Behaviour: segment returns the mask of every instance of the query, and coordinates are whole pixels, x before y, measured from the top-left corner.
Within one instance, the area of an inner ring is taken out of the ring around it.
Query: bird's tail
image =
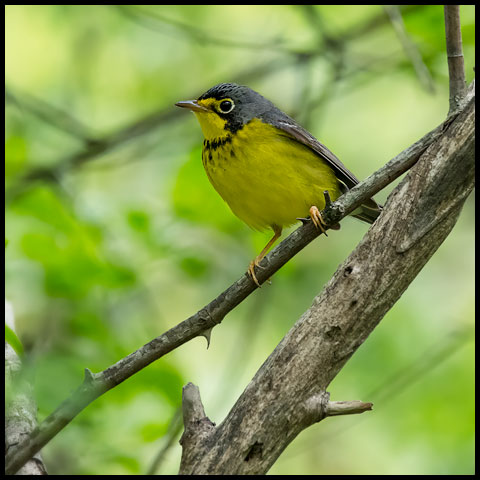
[[[383,207],[375,202],[373,199],[369,199],[366,203],[362,205],[352,213],[352,216],[370,224],[372,224],[380,214]]]

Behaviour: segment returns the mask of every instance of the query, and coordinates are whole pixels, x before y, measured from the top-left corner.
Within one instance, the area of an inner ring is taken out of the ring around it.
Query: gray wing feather
[[[346,184],[346,186],[350,188],[359,183],[359,181],[331,151],[308,132],[297,124],[294,124],[283,121],[279,121],[276,126],[290,135],[299,142],[309,147],[327,161],[334,170],[338,178]]]
[[[282,119],[275,122],[275,126],[283,131],[296,140],[312,149],[315,152],[323,159],[328,162],[334,171],[339,181],[344,184],[347,190],[360,182],[351,171],[347,169],[343,163],[324,145],[320,142],[312,135],[309,132],[292,120],[292,122],[286,121]],[[376,210],[381,208],[373,199],[369,199],[364,205]]]

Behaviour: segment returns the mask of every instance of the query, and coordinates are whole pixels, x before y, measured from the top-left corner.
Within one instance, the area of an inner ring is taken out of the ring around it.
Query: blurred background
[[[40,421],[50,413],[81,383],[85,366],[99,372],[200,309],[244,273],[249,262],[269,239],[270,233],[255,233],[235,217],[210,185],[201,165],[202,134],[194,115],[173,106],[176,101],[196,98],[215,83],[237,82],[258,90],[321,139],[361,180],[443,121],[448,111],[448,79],[442,6],[222,6],[6,6],[6,296],[15,310],[18,334],[24,345],[34,380]],[[474,474],[474,204],[470,197],[454,230],[418,277],[329,387],[332,400],[363,400],[375,403],[373,413],[329,419],[304,431],[283,453],[269,474]],[[315,240],[213,330],[210,348],[198,337],[146,368],[93,403],[42,450],[50,474],[177,474],[181,450],[178,441],[182,427],[178,414],[182,386],[190,381],[199,386],[208,417],[219,424],[260,366],[366,232],[367,225],[347,217],[340,230]],[[475,7],[460,7],[467,80],[473,79]],[[393,184],[375,197],[383,204]]]

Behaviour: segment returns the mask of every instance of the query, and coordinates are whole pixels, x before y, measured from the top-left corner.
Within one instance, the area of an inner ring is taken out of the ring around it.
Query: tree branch
[[[435,90],[433,80],[429,70],[424,61],[418,48],[408,35],[405,26],[401,12],[398,5],[384,5],[383,8],[389,17],[396,34],[404,50],[412,65],[417,76],[422,84],[430,93],[434,93]]]
[[[265,474],[285,448],[302,430],[324,418],[326,410],[333,414],[367,410],[372,405],[364,403],[328,403],[326,388],[344,365],[402,294],[453,228],[468,195],[474,187],[474,169],[475,111],[474,98],[470,97],[467,107],[449,126],[441,137],[424,152],[419,161],[389,197],[384,211],[357,247],[340,267],[310,308],[296,323],[261,367],[222,423],[209,433],[208,442],[198,442],[185,454],[191,462],[182,462],[180,474],[228,474],[232,475]]]
[[[29,378],[25,378],[25,373],[22,366],[22,360],[12,347],[5,341],[5,366],[6,388],[5,433],[5,447],[6,453],[30,434],[37,424],[37,407],[34,397],[33,388]],[[48,475],[42,459],[41,455],[38,451],[34,456],[27,461],[18,472],[19,475]],[[13,311],[11,304],[5,300],[5,323],[15,332],[15,323]]]
[[[198,473],[191,470],[191,466],[195,461],[199,451],[211,448],[215,441],[215,424],[206,416],[199,392],[199,388],[190,382],[183,388],[183,413],[185,430],[180,442],[182,446],[182,456],[180,468],[180,474],[187,472],[191,474]],[[314,394],[305,401],[302,407],[306,418],[310,424],[318,422],[329,416],[360,414],[372,410],[373,403],[357,401],[330,401],[330,395],[327,391],[319,394]],[[256,441],[248,452],[245,458],[247,462],[262,454],[262,444]],[[224,474],[231,473],[225,469]]]
[[[68,112],[28,93],[17,89],[14,92],[7,84],[5,87],[5,104],[11,103],[18,107],[21,111],[25,111],[36,117],[43,122],[80,140],[87,145],[96,141],[94,136],[89,127],[74,117]]]
[[[84,382],[21,443],[12,448],[6,458],[6,474],[13,474],[30,458],[46,444],[80,412],[95,399],[150,364],[191,339],[205,334],[222,321],[227,314],[253,292],[258,287],[248,275],[243,276],[198,312],[100,373],[95,374],[86,369]],[[326,208],[322,215],[327,224],[334,226],[343,218],[411,167],[431,144],[442,135],[446,125],[442,124],[438,127],[401,153],[376,172],[360,183]],[[260,262],[260,267],[257,272],[257,278],[260,283],[264,282],[283,266],[286,262],[321,234],[311,222],[301,226],[282,242]],[[469,98],[474,98],[474,88],[472,87]]]
[[[449,115],[456,112],[459,108],[459,104],[465,96],[467,88],[466,87],[464,60],[462,46],[462,41],[460,20],[459,5],[445,5],[444,8],[445,23],[446,41],[447,57],[449,73]]]

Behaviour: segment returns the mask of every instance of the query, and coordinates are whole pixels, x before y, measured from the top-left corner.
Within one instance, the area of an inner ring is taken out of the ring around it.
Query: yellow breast
[[[255,118],[234,134],[224,131],[224,136],[205,140],[202,157],[203,164],[211,183],[230,207],[234,214],[254,229],[262,230],[274,226],[284,227],[295,223],[298,217],[308,217],[310,206],[315,205],[321,210],[325,205],[323,191],[328,190],[333,201],[340,196],[340,190],[338,182],[333,171],[324,160],[306,146],[294,140],[276,128]]]

